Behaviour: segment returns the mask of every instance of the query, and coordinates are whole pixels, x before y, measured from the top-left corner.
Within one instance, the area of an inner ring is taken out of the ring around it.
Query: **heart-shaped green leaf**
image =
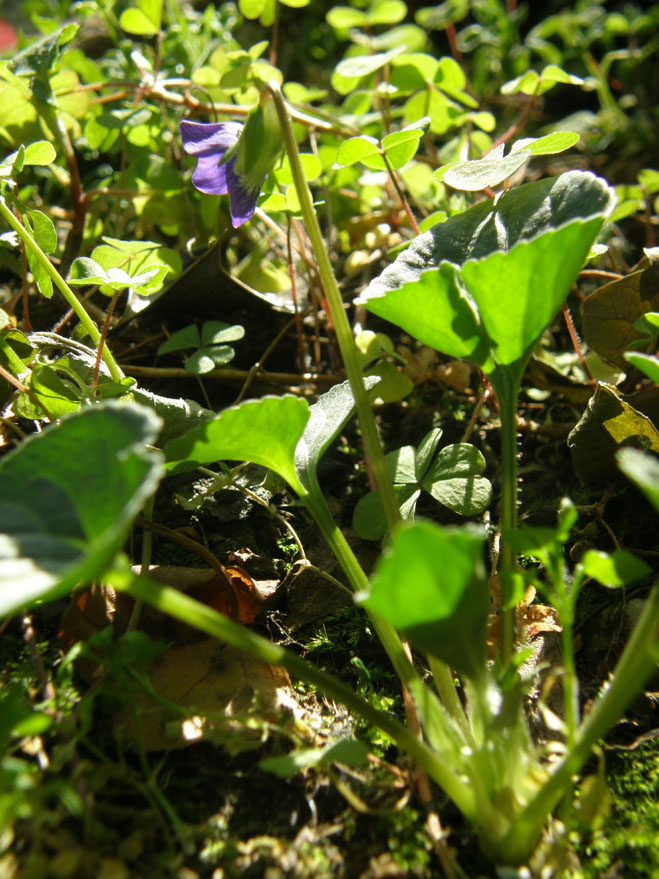
[[[379,563],[368,595],[358,597],[359,601],[372,612],[385,619],[406,635],[414,646],[444,661],[467,676],[476,677],[482,673],[485,654],[485,639],[489,599],[489,591],[483,563],[483,535],[471,529],[444,529],[427,521],[418,521],[413,524],[403,524],[394,535],[391,546]]]
[[[126,9],[121,15],[120,20],[121,27],[128,32],[140,36],[156,36],[160,31],[162,19],[162,0],[137,0],[137,8]]]
[[[156,488],[163,471],[161,454],[145,450],[145,446],[155,441],[161,422],[150,410],[136,405],[105,403],[86,408],[23,442],[17,450],[5,456],[0,463],[0,616],[40,599],[48,599],[65,594],[77,585],[99,578],[123,543],[130,523]]]
[[[223,411],[216,418],[197,427],[167,444],[164,449],[168,468],[172,473],[187,471],[198,466],[228,460],[249,461],[270,468],[281,476],[299,494],[305,493],[295,468],[295,451],[310,415],[309,406],[306,400],[289,395],[278,397],[266,397],[253,401],[248,401]]]
[[[422,234],[366,290],[359,300],[371,311],[396,324],[426,344],[448,355],[470,359],[491,375],[502,366],[512,386],[518,383],[531,351],[557,311],[573,283],[604,220],[613,205],[613,193],[604,181],[589,173],[578,171],[524,185],[477,205]]]
[[[473,445],[466,443],[459,443],[447,446],[441,450],[423,480],[423,487],[440,503],[461,515],[472,516],[482,512],[490,503],[492,491],[490,481],[480,475],[485,471],[485,461],[480,451]]]
[[[319,492],[316,475],[318,461],[354,410],[354,402],[348,381],[329,389],[311,408],[306,400],[290,395],[279,397],[265,397],[255,401],[248,401],[225,410],[215,418],[202,424],[167,444],[164,449],[168,468],[172,473],[184,472],[200,465],[226,460],[250,461],[269,468],[279,474],[301,498]],[[372,387],[378,379],[366,379],[366,387]]]

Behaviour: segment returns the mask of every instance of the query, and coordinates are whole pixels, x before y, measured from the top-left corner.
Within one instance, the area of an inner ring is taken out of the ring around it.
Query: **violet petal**
[[[192,183],[198,190],[206,194],[217,195],[225,195],[230,191],[227,182],[227,168],[230,163],[224,164],[219,164],[221,158],[217,155],[204,156],[199,158],[196,168],[192,176]]]
[[[219,123],[200,123],[187,120],[183,120],[180,124],[180,130],[184,148],[188,154],[201,157],[213,155],[220,159],[228,149],[234,146],[238,140],[243,129],[242,123],[232,121]]]
[[[234,162],[230,160],[226,167],[226,177],[230,199],[230,209],[233,227],[237,228],[253,217],[260,193],[263,181],[254,189],[247,187],[244,180],[235,173]]]

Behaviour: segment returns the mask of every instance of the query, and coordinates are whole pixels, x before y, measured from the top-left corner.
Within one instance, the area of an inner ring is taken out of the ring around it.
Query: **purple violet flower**
[[[235,164],[237,156],[237,145],[244,128],[242,123],[232,121],[219,123],[202,123],[185,120],[180,123],[180,128],[184,149],[189,154],[198,158],[197,166],[192,177],[192,182],[197,189],[206,194],[224,195],[229,194],[232,225],[237,228],[251,218],[254,214],[262,182],[254,189],[244,185],[249,182],[242,179],[235,173]]]
[[[284,145],[277,108],[271,96],[264,90],[257,105],[252,108],[248,114],[244,125],[238,122],[201,123],[185,120],[179,125],[185,151],[199,159],[192,177],[193,184],[202,192],[209,194],[228,194],[230,198],[230,209],[233,227],[237,228],[252,217],[264,182],[280,156]]]

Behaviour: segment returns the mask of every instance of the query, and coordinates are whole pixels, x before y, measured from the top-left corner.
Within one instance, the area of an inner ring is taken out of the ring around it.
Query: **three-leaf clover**
[[[405,446],[387,454],[386,460],[394,485],[402,517],[407,520],[413,518],[417,502],[422,492],[426,491],[440,504],[461,515],[472,516],[482,512],[490,502],[492,490],[490,481],[481,475],[485,469],[485,461],[480,451],[473,445],[466,443],[449,444],[436,453],[442,434],[441,428],[434,428],[423,439],[416,450],[411,446]],[[383,509],[378,491],[373,491],[360,499],[355,508],[353,516],[353,527],[362,538],[375,540],[383,537],[387,527]]]
[[[202,324],[201,331],[194,323],[174,333],[158,347],[158,355],[189,349],[197,349],[186,359],[185,368],[193,374],[202,375],[220,366],[225,365],[231,361],[235,355],[235,351],[228,343],[243,339],[245,331],[241,325],[229,325],[220,321],[209,321]]]

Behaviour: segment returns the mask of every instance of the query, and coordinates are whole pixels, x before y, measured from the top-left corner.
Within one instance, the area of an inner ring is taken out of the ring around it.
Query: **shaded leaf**
[[[339,76],[349,78],[361,78],[381,69],[394,58],[405,51],[405,47],[397,47],[387,52],[363,55],[348,58],[342,61],[336,66],[335,71]]]
[[[172,333],[170,337],[160,344],[157,350],[157,354],[161,355],[191,348],[196,348],[200,346],[201,342],[201,338],[199,330],[196,324],[190,324],[190,325]]]
[[[0,614],[5,615],[38,599],[49,599],[65,594],[78,584],[100,578],[122,544],[130,523],[156,487],[162,473],[162,462],[159,453],[146,451],[146,445],[155,442],[161,421],[144,407],[104,402],[62,419],[61,423],[29,438],[0,461]]]
[[[587,483],[610,477],[615,473],[614,453],[625,444],[659,452],[659,432],[652,420],[625,400],[616,389],[600,383],[596,392],[588,403],[588,407],[568,438],[574,466],[581,480]]]
[[[369,540],[381,540],[389,530],[379,490],[375,490],[361,497],[355,507],[352,520],[353,528],[361,538]],[[394,491],[402,518],[409,519],[413,517],[417,501],[421,493],[420,488],[414,484],[399,484],[394,486]]]
[[[317,488],[316,470],[320,459],[354,411],[354,401],[349,381],[333,386],[310,407],[310,417],[295,449],[294,458],[295,471],[301,483],[307,490]],[[367,389],[373,388],[380,380],[376,377],[368,377],[363,380]]]
[[[485,461],[480,451],[470,443],[451,444],[442,449],[423,480],[423,486],[436,500],[455,512],[467,516],[475,515],[483,511],[490,502],[492,490],[490,482],[480,475],[485,469]]]
[[[583,336],[586,343],[601,356],[617,365],[624,370],[628,369],[625,353],[636,343],[646,337],[633,325],[642,315],[659,310],[659,265],[654,264],[643,270],[630,274],[623,278],[606,284],[587,297],[583,304]]]
[[[276,714],[295,705],[288,673],[281,667],[268,664],[213,638],[208,638],[193,644],[171,647],[161,658],[150,664],[148,671],[150,684],[157,698],[139,695],[137,709],[141,718],[140,740],[146,751],[155,751],[185,747],[205,739],[223,743],[230,750],[237,752],[262,744],[262,732],[257,729],[250,730],[245,723],[257,697],[262,710]],[[135,738],[132,711],[126,708],[114,717],[115,734]],[[161,700],[179,707],[176,713],[172,705],[163,705]]]

